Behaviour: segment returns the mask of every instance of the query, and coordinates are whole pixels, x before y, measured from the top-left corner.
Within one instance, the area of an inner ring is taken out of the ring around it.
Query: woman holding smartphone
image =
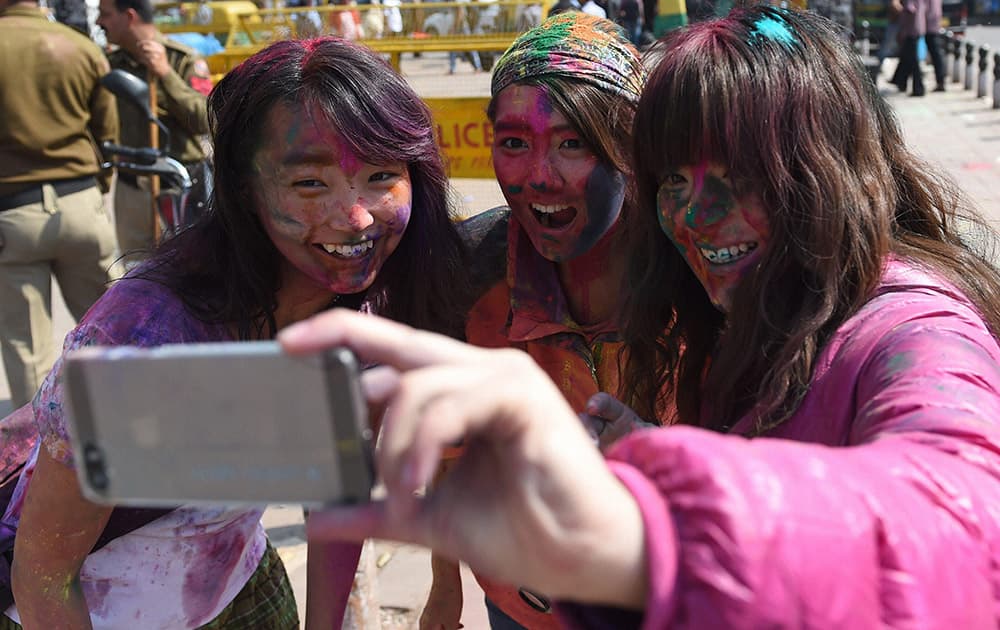
[[[381,367],[364,375],[368,394],[388,404],[377,462],[388,493],[380,503],[315,514],[308,535],[390,538],[427,545],[482,572],[551,595],[566,627],[627,629],[996,628],[1000,609],[1000,279],[989,263],[997,235],[906,147],[893,113],[834,24],[814,14],[764,5],[734,9],[726,18],[696,24],[667,35],[636,111],[635,135],[640,209],[626,220],[632,260],[624,330],[633,358],[621,378],[633,394],[625,400],[647,417],[662,413],[658,393],[668,386],[683,425],[639,431],[618,442],[602,458],[553,382],[522,353],[474,348],[428,334],[397,351],[413,333],[398,324],[345,312],[326,313],[281,335],[286,349],[299,352],[345,344]],[[461,439],[468,447],[451,474],[417,497],[413,492],[430,481],[442,450]]]
[[[379,314],[418,327],[454,335],[462,331],[460,293],[455,284],[465,266],[462,244],[449,216],[446,193],[447,180],[427,108],[397,73],[367,49],[333,38],[279,42],[258,53],[225,76],[210,96],[216,182],[211,211],[197,224],[163,244],[152,258],[113,286],[66,338],[65,351],[89,345],[137,345],[271,339],[283,328],[335,305]],[[180,506],[92,551],[110,519],[118,532],[123,512],[88,502],[80,495],[66,431],[60,359],[30,406],[40,437],[2,522],[16,528],[12,573],[15,602],[0,618],[0,628],[120,628],[298,628],[295,600],[280,559],[268,542],[260,522],[262,509]],[[308,589],[319,594],[307,601],[308,623],[325,628],[339,626],[361,548],[334,544],[309,547]]]

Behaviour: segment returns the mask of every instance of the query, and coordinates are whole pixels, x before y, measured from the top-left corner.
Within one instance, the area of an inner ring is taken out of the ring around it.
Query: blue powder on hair
[[[755,42],[762,37],[775,41],[789,47],[798,42],[797,39],[784,21],[770,17],[763,17],[754,24],[754,28],[750,36],[750,41]]]

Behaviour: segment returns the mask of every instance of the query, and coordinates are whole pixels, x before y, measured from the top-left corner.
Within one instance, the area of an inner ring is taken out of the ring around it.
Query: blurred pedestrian
[[[614,20],[625,30],[630,42],[634,45],[638,46],[641,40],[642,29],[643,25],[643,9],[638,0],[620,0],[618,13]]]
[[[98,84],[109,65],[98,47],[80,33],[64,25],[49,21],[34,0],[0,0],[0,345],[14,409],[31,400],[55,359],[51,321],[51,276],[55,276],[71,314],[78,320],[102,293],[111,276],[115,245],[114,231],[101,194],[109,188],[109,175],[102,173],[93,142],[118,139],[118,120],[114,98]]]
[[[593,0],[587,0],[581,8],[582,12],[601,18],[606,18],[607,16],[606,10]]]
[[[922,70],[918,56],[918,47],[919,41],[926,34],[927,22],[927,15],[931,0],[902,0],[902,10],[899,16],[899,33],[900,45],[899,64],[893,77],[892,82],[904,93],[907,89],[912,78],[912,89],[911,96],[920,97],[925,95]]]
[[[470,16],[464,5],[469,3],[469,0],[455,0],[459,4],[455,9],[455,13],[454,26],[452,30],[452,35],[471,35],[472,31],[470,24]],[[483,68],[478,51],[470,51],[466,53],[462,53],[451,51],[449,54],[449,74],[455,74],[456,62],[460,56],[465,55],[472,65],[475,72],[481,72]]]
[[[90,33],[90,25],[87,18],[87,6],[85,0],[50,0],[47,3],[57,21],[71,27],[89,37]]]
[[[926,28],[924,36],[928,55],[931,61],[934,71],[936,83],[935,92],[945,92],[946,79],[945,74],[945,62],[942,51],[942,27],[943,5],[942,0],[928,0],[928,6],[926,14]]]
[[[202,136],[209,131],[205,95],[192,86],[208,76],[207,65],[194,51],[163,36],[153,23],[153,9],[150,0],[100,0],[98,24],[105,32],[108,42],[118,47],[107,56],[112,68],[124,70],[148,82],[155,81],[157,101],[154,113],[164,124],[169,132],[169,155],[184,164],[192,178],[193,187],[188,198],[187,215],[192,220],[204,212],[212,177],[201,142]],[[119,173],[115,190],[114,205],[119,246],[128,266],[141,259],[155,241],[150,177]],[[129,146],[150,146],[150,125],[144,114],[130,102],[119,100],[122,143]]]
[[[582,11],[582,7],[578,1],[579,0],[557,0],[556,4],[549,10],[549,16],[556,15],[560,13],[572,11]]]
[[[899,17],[902,12],[902,4],[900,0],[888,0],[886,3],[886,27],[879,45],[878,54],[877,56],[879,71],[887,57],[899,55]]]

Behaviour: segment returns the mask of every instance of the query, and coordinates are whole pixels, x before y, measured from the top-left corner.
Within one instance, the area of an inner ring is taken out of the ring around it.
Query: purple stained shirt
[[[264,508],[184,506],[116,540],[88,556],[79,574],[95,630],[124,628],[163,629],[194,628],[212,619],[236,597],[256,568],[266,548],[266,537],[260,519]],[[230,342],[231,337],[225,326],[200,322],[185,309],[182,302],[166,287],[146,280],[126,279],[114,284],[65,338],[64,353],[83,346],[96,345],[154,346],[169,343]],[[54,459],[72,467],[73,461],[63,409],[63,390],[60,377],[64,360],[60,357],[31,404],[42,445]],[[15,527],[20,518],[25,488],[34,470],[39,446],[36,446],[20,479],[10,505],[1,522]],[[13,606],[5,613],[15,620],[20,620]]]

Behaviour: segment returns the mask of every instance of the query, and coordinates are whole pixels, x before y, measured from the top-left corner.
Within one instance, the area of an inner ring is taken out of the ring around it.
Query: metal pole
[[[965,74],[964,89],[969,90],[973,89],[973,78],[975,54],[975,43],[970,41],[965,43],[965,63],[966,61]]]
[[[993,89],[993,109],[1000,109],[1000,53],[995,53],[993,56],[993,74],[994,78]]]
[[[977,98],[981,98],[987,96],[987,83],[988,77],[987,72],[989,49],[989,45],[985,44],[979,48],[979,62],[978,60],[979,77],[977,89]]]
[[[955,39],[953,52],[952,79],[953,83],[960,83],[962,79],[961,61],[962,59],[962,41],[956,37]]]
[[[150,175],[150,190],[152,205],[150,209],[152,213],[153,242],[158,244],[161,239],[161,232],[159,223],[158,200],[160,189],[160,181],[158,175]],[[150,68],[147,72],[147,79],[149,90],[149,102],[150,110],[155,118],[157,115],[157,78]],[[155,123],[150,122],[150,147],[154,149],[159,148],[159,129]]]
[[[952,57],[954,53],[955,42],[954,33],[948,29],[945,33],[944,40],[945,44],[943,53],[945,69],[945,82],[953,78],[953,67],[948,63],[948,59]]]

